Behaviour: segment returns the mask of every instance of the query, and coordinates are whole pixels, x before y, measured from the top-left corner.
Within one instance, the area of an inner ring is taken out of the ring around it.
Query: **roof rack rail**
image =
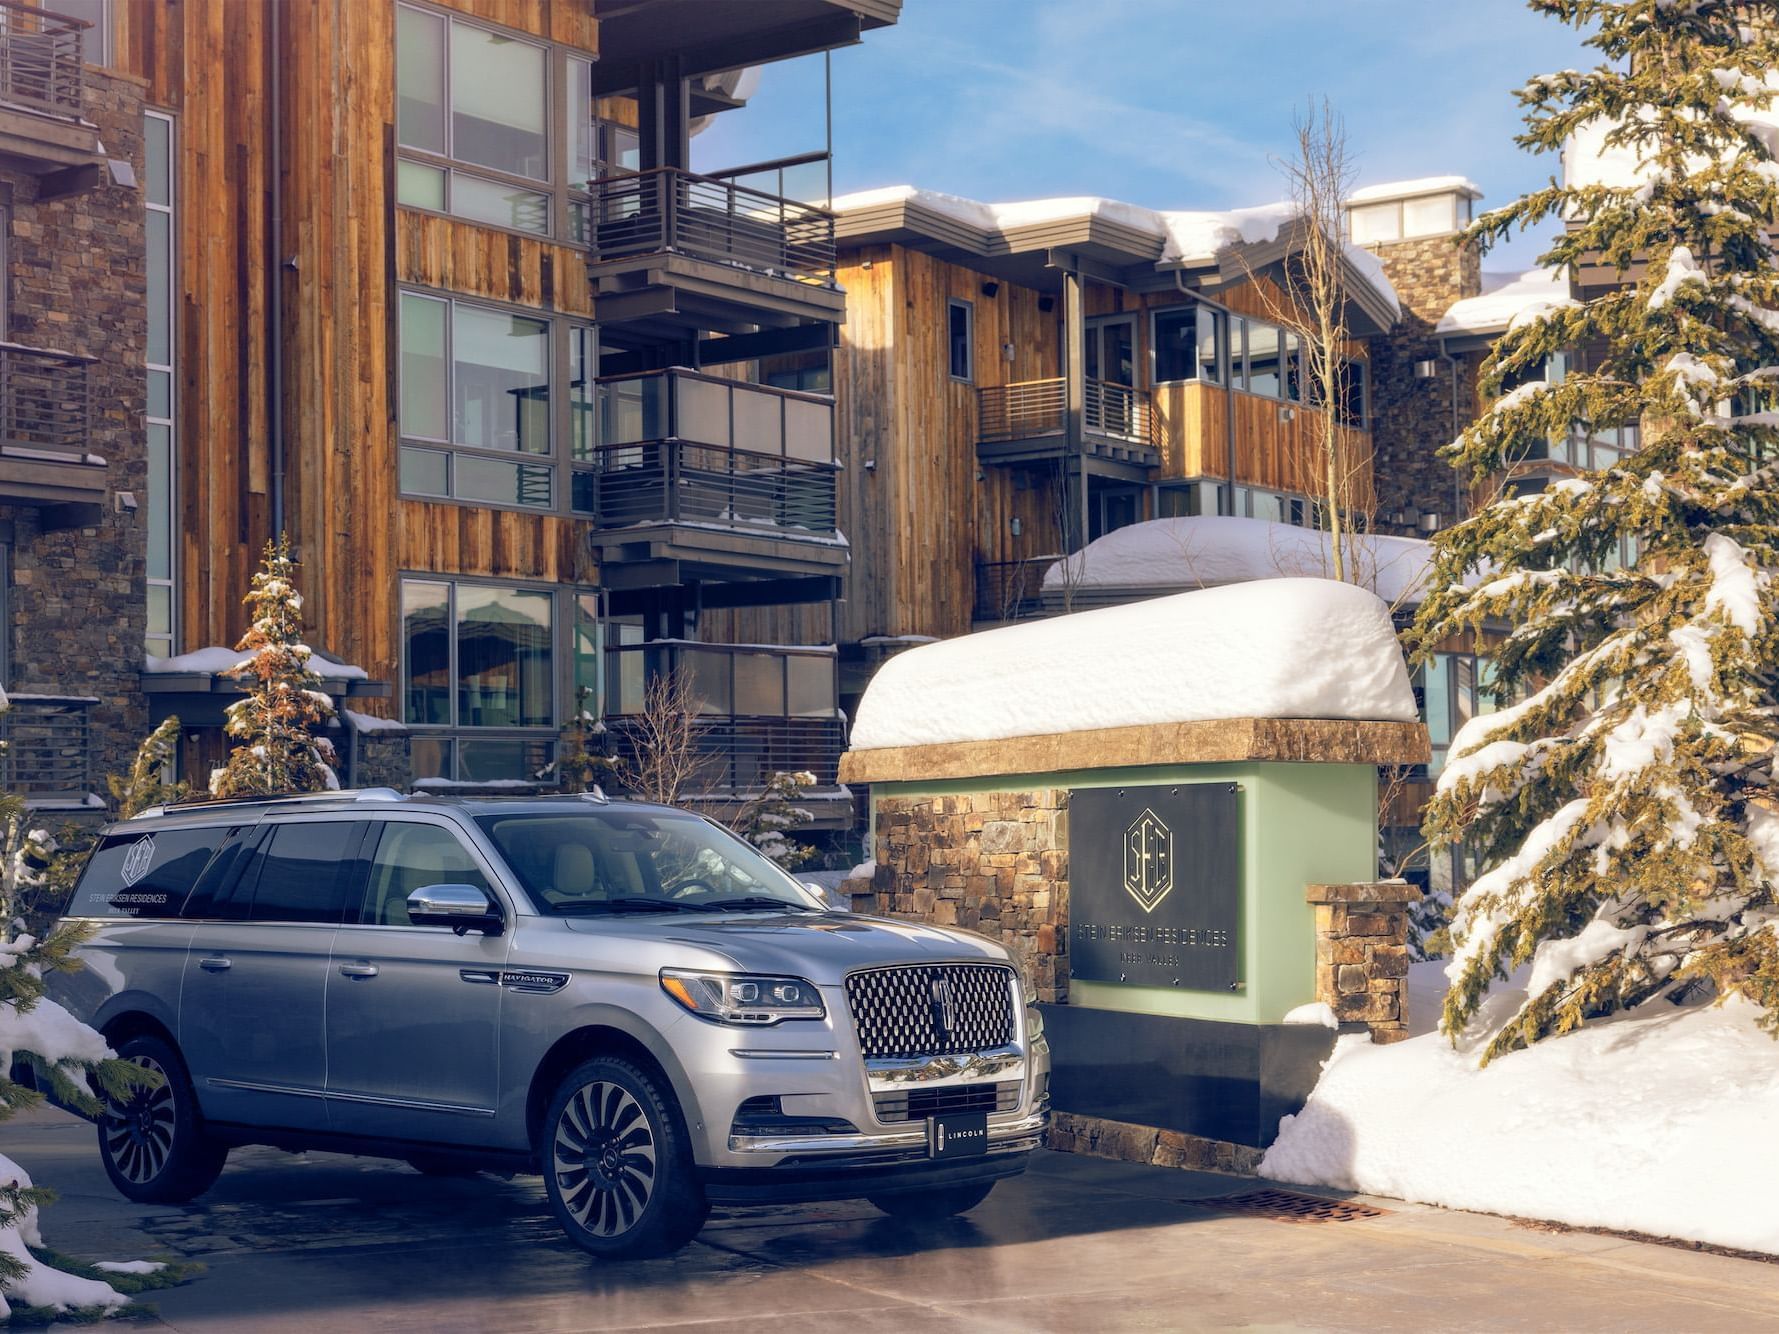
[[[392,788],[376,787],[360,789],[336,789],[319,792],[246,795],[226,798],[194,797],[145,808],[136,818],[144,818],[181,810],[235,807],[249,805],[290,804],[309,802],[405,801],[404,794]]]

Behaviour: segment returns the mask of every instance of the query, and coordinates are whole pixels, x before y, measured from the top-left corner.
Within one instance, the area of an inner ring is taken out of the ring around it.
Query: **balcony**
[[[592,518],[594,543],[609,566],[630,566],[629,575],[679,584],[689,578],[727,580],[832,574],[844,567],[847,553],[836,532],[837,463],[834,458],[833,402],[825,396],[774,389],[678,369],[598,381],[587,435],[598,442],[576,446],[572,486],[574,509]]]
[[[1059,377],[978,389],[978,458],[987,463],[1026,463],[1060,458],[1069,453],[1066,380]],[[1142,470],[1158,466],[1160,458],[1155,432],[1155,417],[1150,391],[1101,380],[1087,380],[1084,387],[1081,451],[1089,458]]]
[[[91,731],[88,712],[97,701],[89,697],[12,694],[10,707],[0,714],[0,790],[12,793],[32,807],[81,807],[87,805],[92,786],[90,767]]]
[[[1051,615],[1054,609],[1046,607],[1043,597],[1044,576],[1062,557],[1058,555],[1044,555],[1006,562],[976,561],[973,621],[979,624],[994,624]]]
[[[737,332],[766,325],[791,325],[808,320],[838,321],[844,314],[844,296],[835,285],[835,218],[825,209],[742,185],[734,177],[700,176],[675,167],[609,177],[593,184],[584,231],[590,249],[597,318],[603,325],[641,320],[676,328],[701,328]],[[746,169],[748,178],[757,178],[773,164]]]
[[[0,162],[43,176],[67,172],[70,178],[60,187],[50,186],[50,195],[88,188],[97,182],[97,170],[102,161],[97,129],[84,118],[85,93],[81,35],[89,23],[15,0],[0,0]]]
[[[0,503],[25,504],[41,508],[44,527],[64,527],[93,522],[102,506],[108,487],[106,459],[87,451],[92,419],[89,370],[92,358],[0,342]]]
[[[759,792],[774,773],[807,771],[817,780],[807,805],[817,815],[818,827],[836,827],[850,820],[850,804],[838,782],[839,759],[845,748],[845,724],[837,708],[836,657],[831,648],[704,644],[676,640],[608,646],[606,722],[615,755],[633,762],[638,755],[648,683],[669,677],[686,682],[697,712],[691,726],[694,757],[689,789],[704,806],[737,806]]]

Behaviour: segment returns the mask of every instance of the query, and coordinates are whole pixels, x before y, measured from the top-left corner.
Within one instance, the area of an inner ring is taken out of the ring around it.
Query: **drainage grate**
[[[1221,1212],[1241,1213],[1278,1221],[1315,1223],[1345,1221],[1383,1216],[1387,1211],[1361,1204],[1280,1190],[1269,1189],[1228,1196],[1208,1198],[1194,1202],[1203,1207]]]

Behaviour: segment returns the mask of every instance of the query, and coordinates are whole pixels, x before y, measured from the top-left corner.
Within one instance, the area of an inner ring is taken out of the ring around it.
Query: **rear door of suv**
[[[241,854],[235,875],[218,885],[207,903],[193,903],[187,910],[198,918],[184,969],[178,1036],[202,1109],[208,1119],[250,1125],[319,1130],[327,1129],[325,1017],[331,946],[348,904],[359,901],[365,873],[359,852],[369,821],[325,815],[267,820]]]
[[[462,1144],[489,1144],[499,1093],[499,1032],[504,991],[501,986],[514,917],[488,865],[447,820],[389,817],[378,822],[363,852],[369,869],[362,901],[335,936],[327,999],[328,1088],[334,1129],[355,1134]],[[417,889],[447,883],[474,885],[500,904],[508,927],[498,935],[413,924],[407,913],[407,897]]]

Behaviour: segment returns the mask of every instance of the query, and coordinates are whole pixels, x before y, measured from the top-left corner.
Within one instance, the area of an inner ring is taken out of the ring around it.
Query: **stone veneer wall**
[[[1310,885],[1305,894],[1315,909],[1317,933],[1316,956],[1317,999],[1330,1005],[1340,1022],[1366,1022],[1375,1043],[1391,1043],[1408,1037],[1406,981],[1409,968],[1407,940],[1407,906],[1421,896],[1418,888],[1402,881],[1335,885]]]
[[[1030,994],[1042,1003],[1061,1002],[1067,997],[1068,792],[1056,788],[1027,792],[994,792],[949,796],[877,797],[874,850],[877,869],[872,880],[846,882],[856,909],[940,925],[955,925],[985,934],[1007,947],[1016,959]]]
[[[37,179],[23,172],[0,172],[0,200],[9,210],[7,285],[10,342],[91,355],[91,451],[107,459],[111,489],[133,491],[142,503],[147,471],[145,217],[141,190],[105,183],[85,193],[40,202]],[[120,514],[108,503],[96,523],[44,531],[38,507],[0,505],[0,539],[12,547],[9,640],[13,668],[6,687],[14,692],[97,697],[90,719],[92,784],[102,794],[104,773],[124,771],[148,727],[137,675],[144,654],[146,509]],[[107,154],[132,161],[142,179],[143,84],[88,67],[86,117],[98,126]]]
[[[1415,363],[1442,355],[1434,328],[1451,304],[1481,292],[1480,254],[1475,245],[1449,235],[1372,246],[1402,302],[1402,318],[1390,335],[1370,340],[1374,470],[1380,531],[1424,536],[1414,525],[1416,512],[1436,512],[1448,524],[1455,516],[1455,475],[1436,451],[1452,438],[1452,381],[1449,367],[1441,361],[1438,374],[1425,380],[1415,375]],[[1461,429],[1476,417],[1475,375],[1482,355],[1471,353],[1458,356],[1458,422]],[[1396,511],[1407,512],[1407,523],[1390,522]]]

